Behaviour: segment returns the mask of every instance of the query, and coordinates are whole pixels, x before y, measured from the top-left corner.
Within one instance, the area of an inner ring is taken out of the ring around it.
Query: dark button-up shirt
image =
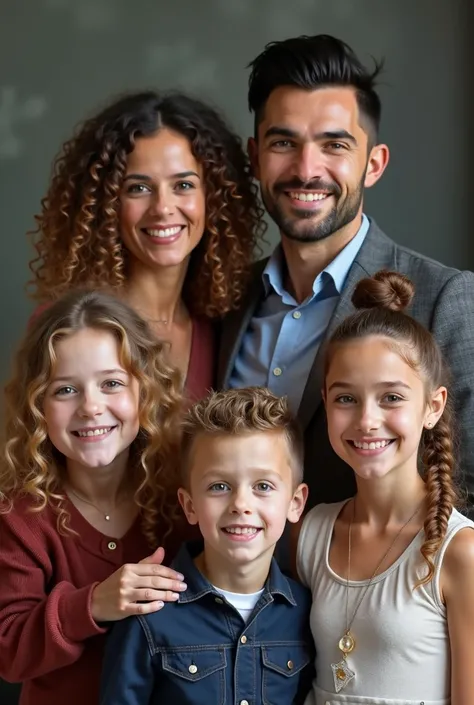
[[[284,576],[273,559],[264,590],[246,624],[238,611],[210,584],[194,565],[193,558],[202,551],[202,542],[183,546],[172,567],[184,575],[188,587],[176,603],[167,603],[160,612],[121,620],[110,632],[103,672],[100,704],[105,705],[286,705],[303,703],[310,689],[314,671],[314,648],[309,625],[311,594],[302,585]]]

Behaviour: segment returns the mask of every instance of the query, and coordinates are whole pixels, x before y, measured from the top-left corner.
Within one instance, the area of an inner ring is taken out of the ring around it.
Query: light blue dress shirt
[[[361,227],[355,236],[337,256],[315,279],[313,285],[313,294],[300,304],[285,290],[283,280],[283,252],[280,244],[275,250],[262,273],[265,297],[254,313],[243,339],[229,382],[229,387],[266,386],[279,396],[287,396],[292,412],[297,413],[314,359],[344,286],[347,275],[367,234],[370,223],[367,217],[363,215]]]

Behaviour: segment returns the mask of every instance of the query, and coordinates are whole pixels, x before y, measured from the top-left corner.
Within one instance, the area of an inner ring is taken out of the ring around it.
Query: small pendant
[[[110,516],[106,514],[105,516],[105,520],[108,521],[110,521]]]
[[[346,654],[350,653],[354,650],[355,646],[355,640],[351,632],[348,630],[341,638],[338,643],[338,647],[342,653],[346,655]]]
[[[347,686],[347,685],[355,676],[355,674],[348,666],[345,658],[344,657],[337,663],[331,664],[331,668],[333,673],[335,692],[338,693]]]

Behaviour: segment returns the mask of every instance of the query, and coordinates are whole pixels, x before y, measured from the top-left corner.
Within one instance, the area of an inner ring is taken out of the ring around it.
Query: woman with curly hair
[[[256,245],[264,227],[256,190],[241,143],[212,108],[185,95],[143,92],[127,94],[84,123],[73,138],[65,143],[55,163],[50,188],[37,218],[36,259],[30,264],[35,274],[36,297],[46,302],[77,286],[106,287],[124,298],[145,318],[157,335],[170,341],[172,359],[185,376],[187,393],[191,398],[201,397],[213,383],[214,353],[213,331],[208,319],[219,318],[239,305]]]
[[[170,367],[164,348],[133,309],[105,293],[75,292],[67,295],[36,316],[17,355],[14,376],[6,388],[5,442],[0,459],[0,676],[8,681],[23,682],[20,705],[80,705],[97,703],[104,636],[110,624],[133,614],[144,614],[160,609],[164,599],[177,599],[184,577],[162,565],[164,545],[168,559],[184,537],[177,530],[174,473],[169,460],[177,455],[177,431],[182,405],[180,372]]]

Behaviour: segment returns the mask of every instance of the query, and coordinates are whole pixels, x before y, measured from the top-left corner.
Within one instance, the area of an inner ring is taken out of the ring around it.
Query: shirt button
[[[273,375],[278,377],[279,376],[282,374],[282,369],[279,367],[275,367],[273,370]]]
[[[223,604],[223,600],[221,598],[217,597],[215,597],[215,602],[218,604]]]
[[[195,664],[191,664],[188,668],[189,673],[193,674],[193,675],[197,673],[198,669],[196,665]]]
[[[112,541],[111,540],[108,544],[108,549],[113,551],[114,550],[118,547],[117,546],[116,542]]]
[[[300,311],[294,311],[292,315],[294,319],[300,319],[302,314],[301,313]]]
[[[247,638],[244,634],[240,639],[240,641],[242,644],[246,644],[247,642]]]

